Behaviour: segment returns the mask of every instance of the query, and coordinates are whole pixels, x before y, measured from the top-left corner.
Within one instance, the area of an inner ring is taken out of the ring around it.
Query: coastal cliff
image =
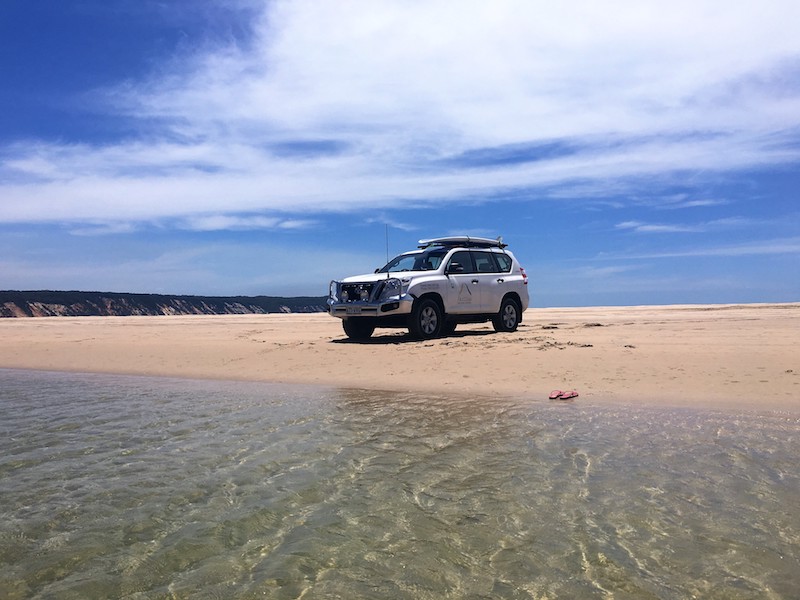
[[[296,297],[244,296],[222,297],[71,291],[0,291],[0,318],[64,316],[104,316],[224,314],[309,313],[326,311],[325,297]]]

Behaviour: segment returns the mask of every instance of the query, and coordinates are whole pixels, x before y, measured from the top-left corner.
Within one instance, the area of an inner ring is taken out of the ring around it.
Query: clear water
[[[236,383],[10,371],[0,371],[0,598],[345,598],[618,598],[797,598],[800,593],[800,415],[592,406],[525,399],[464,398]]]

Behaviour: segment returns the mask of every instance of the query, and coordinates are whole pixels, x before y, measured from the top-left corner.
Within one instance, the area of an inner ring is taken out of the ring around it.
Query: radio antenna
[[[385,223],[385,233],[386,255],[386,262],[388,265],[389,257],[389,248],[388,227],[388,223]]]

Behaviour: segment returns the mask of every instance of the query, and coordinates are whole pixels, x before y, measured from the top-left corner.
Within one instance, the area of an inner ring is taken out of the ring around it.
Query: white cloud
[[[597,267],[595,266],[586,266],[570,270],[571,274],[584,278],[606,280],[610,277],[612,277],[641,269],[643,267],[636,265],[616,265],[614,266]]]
[[[418,227],[409,223],[392,218],[387,214],[384,213],[376,217],[369,217],[364,220],[364,224],[371,225],[378,224],[402,231],[407,232],[415,231]]]
[[[795,237],[734,244],[704,248],[691,249],[689,250],[649,254],[647,258],[705,257],[728,257],[800,254],[800,238]]]
[[[77,236],[98,236],[135,233],[137,230],[136,224],[129,222],[120,222],[89,222],[69,229],[69,234]]]
[[[800,90],[793,83],[800,65],[800,4],[792,0],[721,2],[717,0],[570,2],[361,0],[330,3],[296,0],[265,3],[249,44],[200,48],[192,57],[178,57],[147,82],[122,86],[104,95],[108,108],[138,120],[147,131],[142,138],[103,145],[46,143],[20,144],[0,150],[1,222],[61,222],[174,220],[196,228],[289,226],[284,215],[380,208],[492,194],[500,190],[571,185],[613,186],[616,181],[689,171],[723,172],[799,161]],[[479,167],[459,165],[458,157],[471,150],[550,142],[570,140],[575,151],[529,161],[499,162]],[[683,203],[688,207],[714,202],[702,199]],[[301,158],[287,148],[311,149]]]
[[[631,230],[638,233],[698,233],[706,231],[706,227],[702,225],[659,224],[650,224],[637,221],[628,221],[617,224],[615,229]]]
[[[666,207],[669,208],[694,208],[703,207],[718,206],[728,204],[728,202],[723,200],[718,200],[706,199],[704,200],[689,200]]]
[[[639,221],[627,221],[616,224],[614,229],[623,230],[628,230],[638,233],[705,233],[717,231],[724,231],[738,229],[752,228],[756,226],[776,226],[787,222],[787,216],[779,221],[774,221],[766,219],[754,219],[734,216],[703,222],[688,224],[672,223],[668,224],[646,223]]]
[[[632,260],[657,259],[707,257],[720,257],[727,258],[749,256],[759,256],[800,255],[800,237],[788,237],[735,243],[711,245],[707,246],[659,252],[632,254],[621,254],[605,253],[598,255],[597,259],[605,261],[610,260]]]
[[[215,215],[208,215],[190,216],[179,223],[179,228],[195,231],[245,230],[274,229],[303,229],[313,226],[314,222],[310,220],[292,219],[287,219],[254,215],[232,215],[219,214]]]

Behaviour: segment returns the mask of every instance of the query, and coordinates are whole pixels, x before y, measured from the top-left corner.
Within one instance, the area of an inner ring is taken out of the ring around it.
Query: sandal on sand
[[[555,390],[550,393],[549,398],[549,399],[554,400],[562,397],[563,392],[559,390]]]
[[[576,391],[573,390],[561,393],[560,398],[562,400],[566,400],[578,397],[579,394]]]

